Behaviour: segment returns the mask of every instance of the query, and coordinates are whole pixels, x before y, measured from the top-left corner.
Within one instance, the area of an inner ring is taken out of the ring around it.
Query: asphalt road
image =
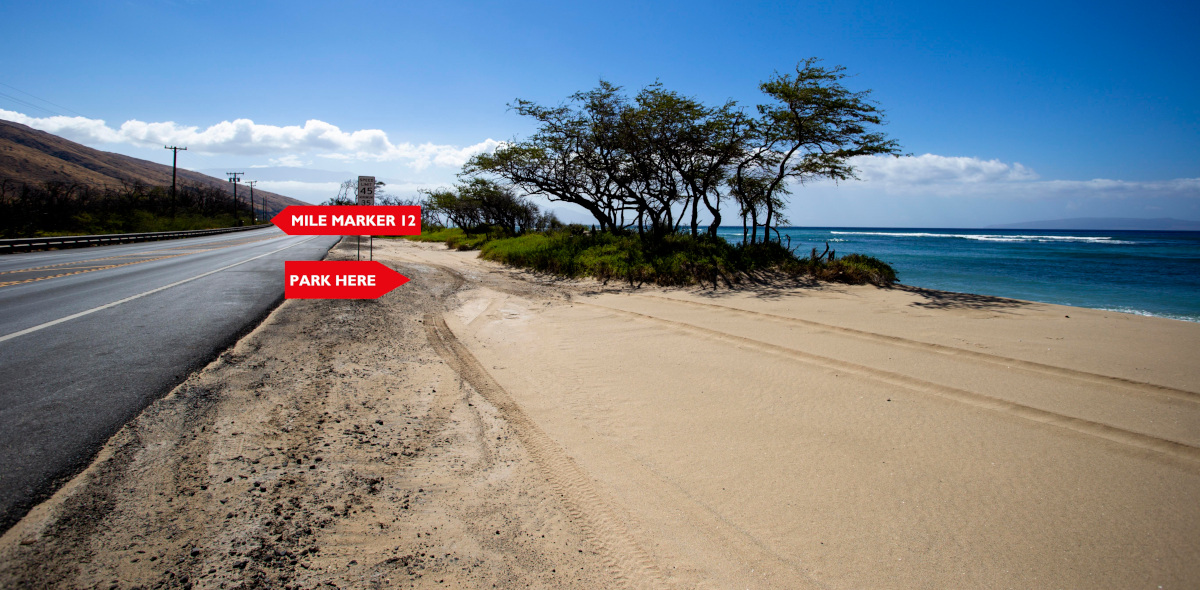
[[[5,531],[69,478],[84,468],[105,442],[120,427],[251,328],[283,299],[284,260],[319,260],[340,239],[336,236],[288,236],[274,228],[190,239],[0,256],[0,532]]]

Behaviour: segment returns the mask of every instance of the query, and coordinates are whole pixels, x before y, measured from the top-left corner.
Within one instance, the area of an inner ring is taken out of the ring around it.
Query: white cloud
[[[344,131],[334,125],[315,119],[306,121],[303,126],[278,126],[258,124],[247,118],[220,122],[204,129],[167,122],[150,123],[131,119],[114,130],[104,120],[61,116],[37,118],[0,108],[0,118],[17,122],[85,144],[128,144],[146,147],[165,145],[184,145],[195,151],[212,154],[261,155],[279,155],[271,161],[279,166],[300,165],[300,155],[307,154],[342,160],[379,161],[398,161],[419,170],[429,167],[459,167],[474,154],[494,150],[502,142],[490,139],[465,147],[427,143],[418,145],[407,142],[393,143],[384,131],[376,129]]]
[[[38,129],[66,137],[75,141],[83,141],[79,138],[86,138],[93,143],[120,143],[122,140],[119,133],[108,127],[103,120],[78,117],[55,116],[46,118],[39,118],[29,117],[21,113],[0,109],[0,119],[16,122]]]
[[[863,156],[852,159],[861,181],[916,185],[922,185],[938,183],[987,183],[1037,180],[1038,175],[1019,163],[1007,164],[997,159],[986,160],[970,157],[950,157],[931,154],[925,154],[920,156],[895,157],[887,156]]]
[[[1097,196],[1116,197],[1131,196],[1140,193],[1152,193],[1156,195],[1170,195],[1200,197],[1200,178],[1183,178],[1161,181],[1129,181],[1105,179],[1097,179],[1082,181],[1057,180],[1040,182],[1036,184],[1047,193],[1071,193],[1081,191],[1086,191]]]
[[[271,166],[294,168],[301,168],[311,166],[312,161],[302,161],[298,156],[294,155],[288,155],[278,158],[270,158],[269,162]],[[261,166],[251,166],[254,167],[263,167]]]
[[[865,156],[852,159],[860,180],[842,183],[840,188],[901,195],[972,197],[1035,200],[1059,198],[1110,199],[1116,198],[1169,197],[1200,198],[1200,178],[1188,178],[1154,181],[1130,181],[1110,179],[1075,180],[1042,180],[1035,171],[1019,163],[1004,163],[997,159],[987,160],[970,157],[953,157],[926,154],[913,157]],[[814,184],[832,186],[832,181]]]
[[[272,167],[306,169],[318,158],[346,162],[346,169],[364,169],[355,163],[394,163],[416,171],[430,169],[426,179],[445,178],[445,185],[453,181],[453,171],[475,154],[494,150],[504,143],[490,138],[467,147],[428,143],[393,142],[384,131],[376,129],[346,131],[320,120],[308,120],[301,126],[261,125],[247,119],[221,122],[203,129],[169,122],[151,123],[130,119],[116,128],[99,119],[58,116],[38,118],[0,108],[0,117],[87,144],[118,144],[154,148],[169,145],[188,146],[192,152],[239,156],[266,156]],[[971,157],[925,154],[910,157],[868,156],[853,159],[859,179],[842,183],[816,182],[796,191],[796,195],[837,197],[852,194],[885,196],[905,200],[946,197],[996,200],[1027,203],[1068,200],[1079,203],[1120,200],[1183,199],[1193,204],[1200,199],[1200,177],[1150,181],[1130,181],[1115,179],[1067,180],[1042,180],[1034,170],[1019,163]],[[266,186],[266,180],[261,187],[284,194],[299,193],[323,200],[336,193],[336,183],[297,182],[293,185]],[[394,195],[436,185],[431,183],[388,187]]]
[[[310,182],[290,180],[263,180],[257,182],[257,188],[285,195],[312,203],[319,203],[334,197],[339,193],[341,182]],[[437,183],[399,181],[397,182],[388,182],[383,190],[388,194],[406,198],[416,196],[417,191],[423,189],[433,189],[444,185]]]
[[[340,187],[340,183],[336,182],[326,182],[322,183],[314,182],[290,181],[267,181],[258,181],[256,186],[262,189],[282,194],[290,194],[294,191],[301,191],[307,193],[315,192],[336,194]]]

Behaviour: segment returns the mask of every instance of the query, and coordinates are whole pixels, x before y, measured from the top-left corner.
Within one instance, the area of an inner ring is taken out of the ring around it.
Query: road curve
[[[288,236],[272,227],[263,230],[179,240],[5,256],[0,259],[0,532],[7,530],[34,505],[54,492],[63,482],[86,466],[103,442],[154,399],[161,396],[239,337],[283,299],[284,260],[320,260],[339,238],[335,236]]]

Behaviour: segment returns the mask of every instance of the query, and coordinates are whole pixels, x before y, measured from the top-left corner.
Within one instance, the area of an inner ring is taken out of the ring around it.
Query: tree
[[[462,176],[498,178],[524,192],[578,205],[591,213],[603,231],[647,224],[656,232],[676,232],[686,222],[689,210],[691,235],[699,233],[699,207],[703,204],[712,219],[707,231],[714,236],[722,220],[721,205],[726,196],[736,203],[744,225],[750,221],[749,242],[756,243],[761,225],[764,241],[785,220],[782,214],[791,185],[826,178],[837,181],[855,178],[850,159],[856,156],[899,153],[896,142],[871,129],[884,123],[882,111],[869,99],[870,91],[850,92],[840,83],[846,76],[841,66],[826,69],[814,57],[798,64],[794,75],[777,74],[759,85],[769,101],[757,107],[757,117],[747,116],[732,100],[714,108],[654,84],[643,88],[631,102],[622,95],[620,88],[602,80],[594,90],[573,94],[564,105],[549,108],[519,99],[509,108],[538,122],[538,130],[526,140],[508,143],[494,152],[476,155],[465,164]],[[627,211],[636,214],[633,222],[626,219]]]
[[[785,202],[780,196],[787,193],[786,181],[792,180],[802,184],[813,179],[828,178],[837,181],[855,178],[849,159],[857,156],[882,154],[899,155],[897,141],[887,139],[882,133],[870,131],[869,126],[884,125],[883,113],[869,98],[870,91],[852,92],[842,86],[845,68],[840,66],[829,69],[817,65],[820,60],[812,57],[797,65],[795,75],[775,75],[759,87],[774,102],[758,106],[759,117],[754,123],[753,143],[745,152],[732,179],[734,194],[753,198],[754,207],[760,206],[765,209],[764,232],[775,231],[778,236],[779,212]],[[747,211],[750,202],[740,206]]]
[[[738,142],[729,140],[745,127],[732,102],[714,109],[655,84],[643,89],[632,103],[620,94],[620,88],[602,80],[594,90],[572,94],[567,105],[550,108],[519,99],[510,108],[539,122],[539,129],[529,139],[504,146],[492,153],[475,155],[464,168],[464,176],[496,176],[530,194],[544,194],[551,200],[576,204],[589,211],[604,231],[646,222],[659,231],[675,231],[690,205],[692,209],[692,229],[695,234],[699,204],[703,201],[710,211],[717,211],[720,198],[708,198],[719,186],[723,168],[737,153]],[[626,213],[634,213],[635,220],[627,220]],[[682,205],[678,217],[673,209]]]
[[[349,179],[340,184],[337,195],[322,203],[320,205],[331,206],[357,205],[357,190],[358,184],[356,179]]]
[[[703,203],[713,219],[708,231],[714,236],[721,220],[720,207],[722,185],[727,176],[730,165],[745,151],[751,128],[747,119],[732,100],[718,107],[707,107],[698,101],[664,89],[658,83],[643,89],[636,98],[636,107],[628,111],[629,144],[634,145],[645,142],[649,147],[639,153],[640,159],[658,161],[664,169],[656,175],[672,186],[671,192],[683,204],[679,224],[690,206],[691,210],[690,228],[692,235],[697,235],[699,206]],[[664,201],[666,213],[670,213],[669,202]]]
[[[657,83],[641,90],[635,99],[635,104],[625,111],[622,122],[623,143],[634,161],[632,168],[638,192],[632,200],[638,204],[639,212],[650,215],[652,228],[674,232],[684,220],[688,207],[692,207],[694,217],[702,189],[698,189],[695,182],[702,173],[696,163],[696,158],[707,149],[708,143],[700,130],[710,110],[697,101],[664,89]],[[683,204],[678,219],[674,216],[673,206]],[[691,227],[695,234],[695,223]]]
[[[432,211],[444,216],[452,224],[468,232],[478,232],[496,229],[508,235],[516,235],[532,229],[544,229],[558,222],[554,215],[542,214],[536,205],[523,197],[517,196],[512,189],[487,179],[473,178],[450,189],[425,190],[425,205]]]
[[[540,123],[539,129],[528,139],[503,146],[491,153],[477,154],[466,163],[462,172],[468,176],[486,174],[501,178],[528,194],[543,194],[550,200],[575,204],[587,210],[605,231],[617,226],[617,214],[630,191],[620,181],[620,171],[628,165],[620,145],[619,128],[621,112],[626,108],[626,101],[619,93],[620,88],[602,81],[594,91],[574,94],[570,100],[582,106],[578,110],[568,106],[544,107],[520,98],[509,108]]]

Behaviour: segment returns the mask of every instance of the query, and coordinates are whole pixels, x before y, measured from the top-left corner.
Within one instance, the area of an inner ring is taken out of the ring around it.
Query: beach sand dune
[[[459,293],[460,310],[445,317],[449,328],[535,426],[587,475],[606,511],[623,521],[627,537],[653,557],[657,574],[680,586],[883,588],[1007,587],[1150,588],[1194,587],[1200,580],[1200,337],[1197,324],[1100,311],[915,289],[832,286],[717,291],[607,288],[594,283],[563,304],[548,305],[483,287]],[[470,272],[485,272],[491,266],[461,254],[420,251],[416,256]]]

